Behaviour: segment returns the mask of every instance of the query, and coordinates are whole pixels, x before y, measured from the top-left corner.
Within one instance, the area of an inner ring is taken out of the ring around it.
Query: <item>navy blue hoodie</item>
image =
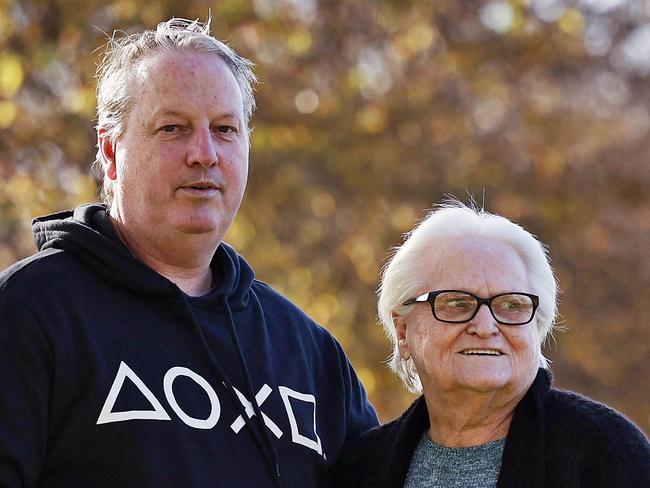
[[[136,259],[115,235],[103,206],[88,205],[33,221],[39,252],[2,272],[0,279],[0,486],[15,487],[310,487],[326,466],[335,460],[346,442],[377,423],[376,415],[341,347],[331,335],[267,285],[255,279],[251,267],[231,248],[221,243],[212,261],[215,288],[205,296],[189,297],[174,284]]]

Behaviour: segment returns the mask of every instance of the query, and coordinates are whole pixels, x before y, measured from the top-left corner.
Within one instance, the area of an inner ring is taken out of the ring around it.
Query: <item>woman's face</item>
[[[540,349],[535,319],[528,324],[515,326],[498,324],[493,318],[487,306],[481,306],[473,319],[469,322],[456,324],[440,322],[433,317],[430,305],[426,302],[414,304],[408,315],[395,319],[402,357],[408,354],[413,358],[426,394],[474,392],[479,393],[498,393],[515,397],[523,395],[534,380],[540,361]],[[513,249],[505,244],[485,239],[474,239],[463,241],[449,241],[439,250],[433,251],[421,265],[430,269],[427,289],[418,290],[418,294],[439,290],[463,290],[485,298],[509,291],[532,293],[523,261]]]

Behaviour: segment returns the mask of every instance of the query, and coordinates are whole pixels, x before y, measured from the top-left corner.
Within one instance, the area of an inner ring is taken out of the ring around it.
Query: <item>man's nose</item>
[[[476,314],[470,322],[467,328],[467,333],[474,333],[483,339],[498,334],[500,331],[494,318],[487,304],[481,304]]]
[[[187,164],[191,166],[199,164],[207,168],[212,166],[218,164],[219,160],[218,153],[218,145],[213,133],[209,127],[200,127],[195,129],[189,142]]]

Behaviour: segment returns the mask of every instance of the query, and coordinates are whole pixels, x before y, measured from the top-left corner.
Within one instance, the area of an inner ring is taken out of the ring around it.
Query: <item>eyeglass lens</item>
[[[445,292],[435,296],[433,311],[436,318],[441,321],[458,322],[462,322],[470,319],[474,314],[477,308],[478,304],[477,300],[471,295],[458,292]],[[491,301],[490,306],[493,316],[499,321],[508,324],[519,324],[527,322],[531,319],[534,309],[534,305],[532,299],[525,295],[513,293],[496,297]]]

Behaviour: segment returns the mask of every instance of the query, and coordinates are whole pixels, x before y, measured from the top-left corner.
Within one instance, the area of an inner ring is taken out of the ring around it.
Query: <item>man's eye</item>
[[[237,129],[235,127],[231,126],[219,126],[217,129],[218,132],[223,133],[236,133],[237,131]]]
[[[174,125],[166,125],[161,128],[162,131],[165,132],[170,133],[175,132],[178,128],[178,126]]]

